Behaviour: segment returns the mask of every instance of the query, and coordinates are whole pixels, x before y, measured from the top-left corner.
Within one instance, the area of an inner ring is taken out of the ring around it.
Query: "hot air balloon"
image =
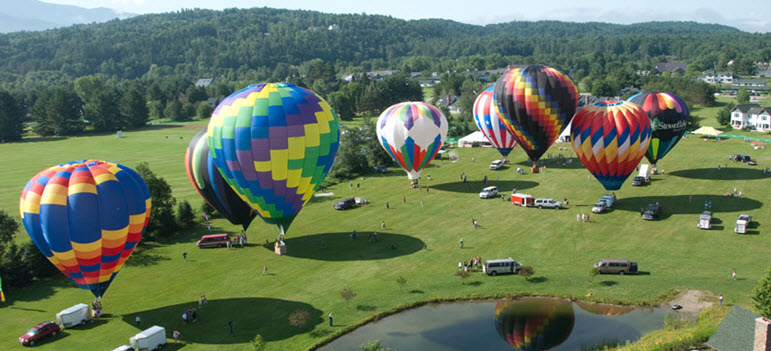
[[[666,92],[642,92],[634,95],[627,99],[627,100],[640,106],[647,114],[651,124],[652,135],[650,144],[645,155],[649,162],[655,165],[663,157],[679,142],[688,126],[690,119],[688,108],[684,102],[676,95]]]
[[[498,111],[494,97],[494,86],[491,86],[482,92],[475,100],[473,107],[474,118],[477,126],[491,143],[500,153],[503,157],[507,157],[508,155],[517,144],[513,136],[506,128],[505,124],[501,121],[501,117]]]
[[[35,175],[24,187],[20,200],[20,209],[23,225],[36,246],[54,265],[80,288],[90,290],[97,298],[102,296],[133,251],[143,234],[148,222],[151,208],[150,192],[143,179],[132,169],[116,163],[94,160],[85,160],[66,163],[51,167]]]
[[[650,142],[651,130],[650,122],[643,109],[633,103],[621,101],[604,101],[583,107],[576,115],[572,122],[571,129],[572,145],[578,157],[587,169],[596,177],[606,190],[618,190],[629,175],[633,172],[648,148]]]
[[[570,335],[575,323],[575,317],[571,302],[567,300],[544,298],[528,298],[510,301],[499,302],[495,309],[495,327],[501,337],[515,349],[525,351],[533,351],[548,350],[562,344]]]
[[[185,168],[189,180],[198,193],[208,204],[232,223],[240,225],[246,230],[256,215],[249,205],[245,203],[233,189],[226,182],[215,166],[210,153],[206,133],[208,129],[204,128],[192,138],[185,155]]]
[[[578,91],[571,78],[560,70],[556,68],[542,65],[533,65],[522,68],[513,68],[503,75],[497,82],[494,89],[495,100],[502,120],[508,131],[512,133],[518,144],[527,154],[532,162],[536,162],[556,140],[570,122],[577,109],[578,101]]]
[[[446,138],[448,127],[447,118],[435,107],[422,102],[403,102],[389,107],[379,116],[376,127],[377,136],[382,146],[395,162],[402,166],[408,174],[408,178],[414,182],[418,180],[422,169],[432,160],[441,148]]]
[[[329,171],[338,148],[340,136],[338,120],[329,104],[312,91],[286,83],[254,84],[232,94],[220,103],[211,116],[207,132],[209,148],[215,165],[226,181],[238,194],[265,222],[277,225],[283,235],[299,212],[310,199]]]

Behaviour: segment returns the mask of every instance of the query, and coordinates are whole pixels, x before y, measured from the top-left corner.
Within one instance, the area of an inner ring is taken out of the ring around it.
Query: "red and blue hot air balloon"
[[[604,101],[590,105],[584,106],[573,119],[571,127],[572,146],[578,157],[587,169],[595,176],[605,189],[611,191],[620,189],[621,185],[636,168],[649,146],[651,134],[650,121],[642,108],[633,103],[622,101]]]
[[[654,165],[669,152],[680,141],[689,125],[690,119],[688,108],[684,102],[676,95],[666,92],[642,92],[634,95],[626,100],[632,102],[640,106],[647,114],[651,124],[652,136],[651,141],[645,156]]]
[[[501,116],[497,109],[496,103],[494,97],[494,86],[491,86],[482,92],[476,99],[473,106],[473,113],[476,124],[479,129],[503,157],[507,157],[517,144],[512,134],[506,129],[506,125],[501,120]]]
[[[143,234],[149,219],[151,207],[150,193],[143,179],[133,170],[120,164],[95,160],[85,160],[66,163],[51,167],[35,175],[23,189],[20,200],[20,211],[23,225],[36,246],[56,267],[79,287],[91,291],[97,298],[102,296],[133,251]]]
[[[528,351],[539,351],[548,350],[558,346],[568,339],[573,329],[575,322],[575,317],[571,301],[546,298],[527,298],[518,300],[499,302],[495,309],[495,327],[499,334],[506,342],[517,350]]]

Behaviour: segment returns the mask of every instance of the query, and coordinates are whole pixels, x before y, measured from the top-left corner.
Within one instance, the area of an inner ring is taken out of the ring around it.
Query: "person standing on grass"
[[[735,268],[734,267],[732,274],[732,280],[736,280],[736,278],[737,272]]]
[[[138,327],[140,327],[140,324],[141,320],[139,315],[137,315],[135,319],[136,325]]]
[[[185,263],[186,261],[187,253],[185,252],[183,252],[183,259]]]
[[[176,330],[174,330],[173,333],[173,338],[175,343],[177,343],[179,342],[180,332]]]
[[[268,271],[267,266],[264,266],[263,270],[262,275],[267,275],[268,273]]]
[[[722,293],[719,297],[719,304],[722,308],[723,302],[723,297]]]
[[[333,326],[333,313],[331,312],[328,314],[329,324],[330,327]]]
[[[385,222],[384,219],[381,223],[381,229],[383,229],[384,231],[386,224],[385,226]]]
[[[230,321],[228,321],[229,333],[232,335],[234,335],[234,324],[232,320]]]
[[[460,240],[460,248],[463,249],[464,245],[464,241],[462,237]]]

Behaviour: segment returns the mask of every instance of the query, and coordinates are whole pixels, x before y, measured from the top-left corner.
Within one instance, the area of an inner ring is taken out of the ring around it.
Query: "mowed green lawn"
[[[632,187],[629,179],[617,193],[619,201],[613,212],[591,216],[591,223],[576,223],[576,214],[590,213],[592,204],[606,191],[575,159],[564,167],[549,162],[545,174],[531,174],[523,151],[516,149],[511,155],[512,164],[500,171],[489,171],[489,162],[500,157],[494,149],[459,149],[459,162],[435,161],[423,173],[423,183],[431,191],[411,189],[405,173],[393,166],[390,174],[353,180],[328,188],[335,196],[315,199],[299,214],[287,235],[288,255],[279,257],[259,244],[278,235],[277,229],[256,219],[248,231],[249,245],[246,249],[197,249],[194,242],[207,231],[204,225],[163,246],[151,243],[131,257],[102,300],[108,317],[85,328],[68,330],[60,337],[37,347],[42,350],[108,350],[126,343],[139,329],[133,324],[136,314],[142,317],[141,329],[156,324],[181,332],[182,344],[166,349],[203,350],[250,350],[249,340],[261,333],[269,350],[303,350],[372,316],[399,306],[425,300],[521,294],[582,297],[591,291],[593,299],[631,303],[650,302],[674,289],[701,289],[724,295],[727,303],[751,307],[750,292],[770,262],[769,210],[765,203],[771,199],[769,176],[761,175],[761,168],[771,165],[771,149],[755,150],[741,140],[706,141],[688,136],[658,165],[667,174],[654,176],[650,186]],[[0,208],[16,216],[20,190],[33,174],[54,164],[84,158],[106,159],[133,167],[142,160],[171,184],[176,198],[189,200],[197,210],[201,203],[185,176],[183,157],[188,141],[206,122],[199,121],[126,132],[121,140],[109,135],[34,141],[0,145],[4,166],[0,171]],[[15,339],[35,323],[55,318],[57,312],[76,303],[88,303],[94,298],[88,291],[77,289],[66,279],[55,278],[21,289],[5,288],[8,302],[0,308],[0,350],[21,349]],[[464,282],[455,275],[459,261],[478,256],[487,259],[511,257],[535,269],[532,283],[517,276],[488,277],[476,272]],[[535,197],[568,198],[571,208],[562,210],[520,208],[499,199],[482,200],[477,197],[485,175],[508,196],[514,187]],[[641,275],[588,277],[590,266],[601,258],[628,258],[639,263]],[[196,307],[200,295],[206,294],[210,304],[199,312],[199,322],[184,325],[180,317],[186,307]],[[333,202],[353,195],[366,197],[372,204],[346,211],[334,211]],[[712,231],[695,228],[706,200],[710,200],[717,219]],[[739,212],[752,214],[756,224],[749,235],[733,234],[734,223]],[[653,200],[662,203],[663,220],[650,222],[641,220],[639,210]],[[287,316],[297,309],[309,312],[310,319],[304,328],[290,326]],[[759,166],[729,163],[728,154],[750,154]],[[238,233],[239,229],[219,218],[212,223],[216,232]],[[574,155],[569,143],[553,145],[550,154]],[[338,295],[343,288],[350,288],[358,295],[348,303]],[[744,193],[742,199],[723,196],[735,187]],[[378,243],[367,242],[367,233],[378,231]],[[333,311],[336,325],[329,328],[325,316]],[[395,282],[400,275],[408,280],[403,289]],[[466,173],[471,188],[460,180],[461,171]],[[234,321],[234,335],[229,334],[227,321]],[[737,281],[730,280],[733,267],[739,272]],[[360,234],[357,240],[348,238],[353,229]],[[471,218],[477,219],[481,227],[472,229]],[[526,174],[518,175],[515,167],[525,167]],[[262,266],[268,266],[270,275],[262,276]],[[729,168],[717,172],[717,166],[728,163]],[[28,240],[22,229],[19,240]],[[462,237],[466,248],[458,246]]]

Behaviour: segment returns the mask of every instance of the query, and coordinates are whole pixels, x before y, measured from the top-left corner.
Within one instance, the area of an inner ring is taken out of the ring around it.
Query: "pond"
[[[531,297],[512,300],[449,303],[428,305],[399,313],[361,327],[333,341],[318,350],[360,350],[360,345],[376,339],[380,341],[382,346],[393,348],[399,351],[422,350],[577,350],[587,350],[602,349],[602,345],[613,345],[635,340],[652,331],[663,328],[665,316],[672,311],[665,307],[647,308],[578,302],[560,299]]]

